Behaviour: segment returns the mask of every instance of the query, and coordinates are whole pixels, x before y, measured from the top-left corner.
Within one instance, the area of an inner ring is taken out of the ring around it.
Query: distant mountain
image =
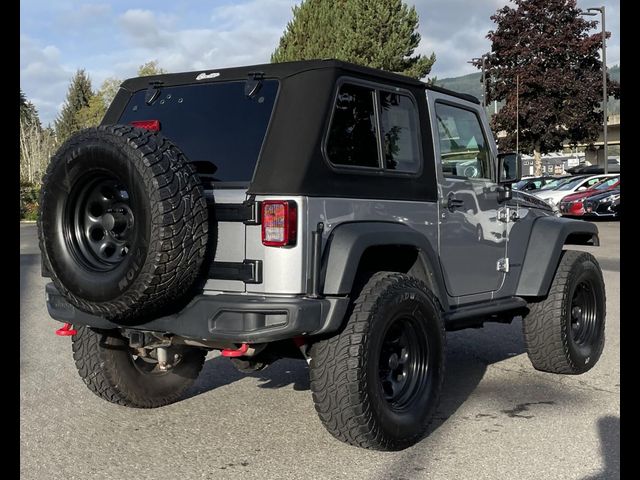
[[[436,79],[435,85],[450,89],[458,92],[470,94],[481,100],[482,94],[481,73],[478,72],[458,77],[440,79]],[[620,101],[615,99],[611,98],[608,105],[609,111],[610,113],[615,114],[620,112]],[[609,68],[609,73],[611,80],[620,81],[620,65]]]
[[[482,93],[481,74],[480,72],[457,77],[438,79],[434,82],[435,85],[459,92],[470,94],[481,100]]]

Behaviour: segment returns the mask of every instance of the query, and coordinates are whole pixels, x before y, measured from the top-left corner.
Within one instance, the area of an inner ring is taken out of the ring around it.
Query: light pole
[[[587,12],[583,12],[582,15],[591,16],[596,16],[599,11],[601,15],[602,47],[602,59],[603,81],[603,142],[604,164],[604,174],[608,174],[608,155],[607,132],[607,125],[608,121],[607,106],[608,97],[607,90],[607,77],[606,54],[606,39],[605,16],[605,6],[588,8],[587,7]]]
[[[472,60],[467,62],[468,63],[472,64],[477,61],[481,61],[482,63],[482,67],[481,82],[483,87],[482,96],[482,103],[483,111],[486,107],[486,95],[485,72],[485,55],[482,55],[482,57],[476,58],[472,58]]]

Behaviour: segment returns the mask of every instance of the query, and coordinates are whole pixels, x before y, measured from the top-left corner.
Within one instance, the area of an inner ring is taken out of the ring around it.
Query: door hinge
[[[500,258],[497,262],[497,271],[499,272],[508,273],[509,271],[509,259],[510,258],[506,257],[504,258]]]

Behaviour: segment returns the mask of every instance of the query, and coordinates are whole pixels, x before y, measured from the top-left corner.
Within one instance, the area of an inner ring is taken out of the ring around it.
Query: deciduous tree
[[[489,32],[488,37],[492,43],[491,51],[486,57],[487,99],[507,102],[492,120],[493,131],[506,131],[507,137],[500,139],[501,149],[513,149],[516,145],[516,119],[519,124],[519,147],[521,151],[534,154],[534,174],[541,175],[541,154],[559,150],[564,142],[572,144],[595,141],[602,128],[602,63],[599,56],[601,45],[601,33],[591,33],[598,23],[583,18],[575,0],[511,0],[513,5],[500,8],[491,18],[496,24],[496,29]],[[619,84],[609,81],[610,95],[619,96]],[[518,82],[518,96],[515,89]]]

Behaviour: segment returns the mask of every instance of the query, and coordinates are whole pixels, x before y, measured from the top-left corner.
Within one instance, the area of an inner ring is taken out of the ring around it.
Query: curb
[[[20,220],[20,224],[36,224],[37,222],[38,221],[28,220]]]

